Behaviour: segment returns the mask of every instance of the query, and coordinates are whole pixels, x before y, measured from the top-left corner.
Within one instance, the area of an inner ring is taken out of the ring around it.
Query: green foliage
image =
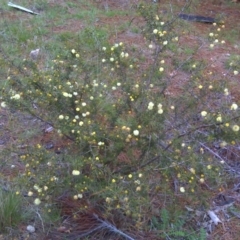
[[[20,196],[13,192],[9,191],[4,191],[1,187],[0,192],[0,232],[6,232],[10,229],[8,228],[16,227],[24,218],[24,214],[22,206],[22,200]]]
[[[238,55],[231,55],[228,60],[227,60],[225,64],[227,69],[234,71],[238,71],[240,63],[240,56]]]
[[[186,225],[185,219],[181,218],[181,215],[179,214],[177,219],[174,221],[171,219],[169,211],[165,208],[162,208],[160,212],[160,220],[155,217],[153,217],[151,223],[152,223],[152,227],[157,229],[162,233],[158,236],[165,238],[163,239],[167,239],[182,240],[180,239],[188,240],[192,240],[199,239],[204,240],[206,239],[206,235],[205,231],[201,228],[199,231],[199,233],[187,228],[185,225]]]

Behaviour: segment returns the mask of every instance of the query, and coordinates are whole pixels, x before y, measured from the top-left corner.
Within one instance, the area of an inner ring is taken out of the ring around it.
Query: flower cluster
[[[225,25],[223,24],[222,23],[219,27],[217,23],[213,23],[214,31],[216,31],[216,33],[213,32],[209,33],[209,37],[212,42],[209,46],[210,48],[214,48],[217,44],[222,43],[220,44],[225,44],[225,41],[223,40],[220,41],[218,38],[219,36],[219,32],[220,34],[221,30],[225,28]]]

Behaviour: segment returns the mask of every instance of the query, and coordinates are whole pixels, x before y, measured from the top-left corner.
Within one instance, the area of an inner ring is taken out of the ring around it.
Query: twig
[[[225,163],[229,169],[232,169],[230,170],[238,174],[239,176],[239,172],[238,171],[234,169],[230,166],[229,165],[225,160],[226,159],[223,159],[220,155],[216,153],[208,147],[202,143],[200,141],[199,144],[211,153],[216,157]]]
[[[128,240],[134,240],[134,239],[120,230],[118,229],[113,225],[101,219],[95,214],[94,213],[94,217],[103,224],[102,225],[102,226],[113,232],[123,236]]]
[[[99,218],[100,217],[96,214],[93,214],[94,219],[96,222],[97,226],[91,226],[91,228],[89,230],[79,234],[75,233],[71,234],[66,236],[67,239],[78,239],[89,235],[97,231],[97,230],[106,229],[113,233],[118,234],[124,237],[128,240],[136,240],[134,239],[120,230],[115,227],[115,226],[103,219]]]
[[[76,239],[82,238],[89,235],[102,228],[103,228],[103,225],[100,225],[84,233],[80,234],[77,235],[77,237],[75,233],[71,235],[69,235],[68,234],[67,239],[73,239],[78,238]]]
[[[8,6],[9,6],[17,9],[28,13],[37,15],[40,13],[37,13],[31,10],[26,8],[19,5],[14,4],[10,2],[9,1]]]
[[[205,145],[203,143],[199,142],[200,145],[210,152],[215,156],[220,159],[220,160],[225,162],[225,158],[224,160],[221,156],[218,155],[220,154],[215,153],[215,152]]]
[[[235,212],[231,209],[229,211],[236,217],[240,219],[240,214]]]
[[[45,230],[42,217],[41,216],[37,210],[36,213],[38,216],[41,222],[42,226],[43,232],[45,232]]]
[[[217,223],[222,223],[220,219],[218,217],[213,211],[209,210],[207,212],[209,216],[216,226],[217,225],[219,224]]]

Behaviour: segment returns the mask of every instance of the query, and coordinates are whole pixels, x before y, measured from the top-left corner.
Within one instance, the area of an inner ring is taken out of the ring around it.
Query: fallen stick
[[[10,2],[9,1],[8,6],[9,6],[17,9],[28,13],[37,15],[40,13],[37,13],[31,10],[21,6],[14,4]]]

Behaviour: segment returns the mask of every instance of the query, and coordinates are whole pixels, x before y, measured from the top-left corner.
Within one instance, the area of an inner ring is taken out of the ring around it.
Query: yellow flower
[[[195,169],[193,168],[188,169],[191,171],[189,172],[193,172],[191,173],[195,174]]]
[[[210,170],[212,167],[211,165],[208,165],[207,168],[208,169]]]
[[[222,118],[220,114],[216,119],[217,122],[222,122]]]
[[[223,141],[220,143],[220,147],[223,148],[226,146],[227,146],[227,142]]]
[[[16,100],[20,99],[20,94],[15,94],[15,95],[11,97],[11,99],[15,99]]]
[[[227,95],[225,96],[229,95],[229,92],[227,88],[225,88],[224,91],[224,95]]]
[[[180,187],[180,192],[184,193],[185,192],[185,188],[184,187]]]
[[[200,178],[199,181],[200,183],[204,183],[205,182],[204,178]]]
[[[33,195],[33,192],[31,191],[29,191],[28,194],[29,197]]]
[[[136,189],[136,191],[141,191],[141,187],[139,185]]]
[[[240,127],[238,125],[234,125],[232,128],[232,130],[236,132],[239,131]]]
[[[163,72],[164,70],[163,66],[162,68],[161,66],[159,69],[160,72]]]
[[[76,176],[80,175],[80,171],[76,170],[73,170],[72,173],[72,175]]]
[[[233,110],[237,110],[238,109],[238,105],[235,103],[232,104],[230,109]]]
[[[62,93],[64,97],[69,97],[69,94],[66,92],[64,92]]]
[[[139,130],[134,130],[133,133],[133,135],[138,136],[139,134]]]
[[[42,201],[38,198],[37,197],[34,201],[35,206],[36,205],[39,205],[41,202]]]
[[[74,200],[77,200],[78,198],[77,194],[76,196],[75,194],[73,197]]]
[[[74,55],[76,53],[75,49],[72,49],[71,51]]]
[[[7,106],[5,102],[1,102],[1,106],[2,108],[6,108],[6,106]]]
[[[208,114],[207,113],[206,111],[202,111],[201,114],[202,117],[204,117]]]
[[[153,102],[149,102],[148,107],[149,110],[152,110],[154,106],[154,103]]]

